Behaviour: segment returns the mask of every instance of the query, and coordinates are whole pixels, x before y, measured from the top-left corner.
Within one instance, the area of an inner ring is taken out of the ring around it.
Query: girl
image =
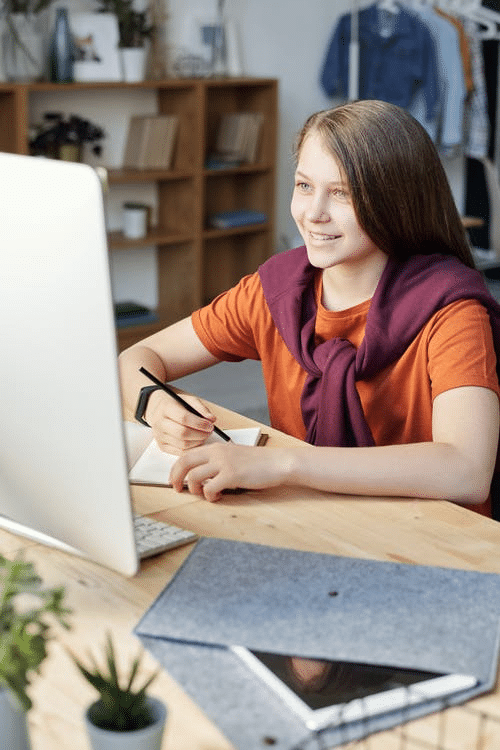
[[[299,136],[296,150],[297,164],[291,211],[305,245],[269,259],[259,270],[201,310],[125,351],[120,357],[125,407],[133,412],[150,424],[161,447],[181,453],[170,478],[178,492],[186,481],[190,491],[214,502],[224,489],[242,487],[254,489],[290,483],[338,493],[378,496],[402,496],[454,500],[490,514],[489,492],[497,453],[499,429],[499,393],[495,350],[500,344],[500,307],[493,301],[474,266],[467,240],[437,153],[425,130],[406,111],[385,102],[363,100],[310,116]],[[191,400],[205,418],[192,416],[138,372],[142,365],[163,380],[173,380],[224,360],[237,361],[246,358],[261,359],[272,426],[307,441],[303,447],[269,449],[204,443],[213,428],[214,416],[200,400]]]

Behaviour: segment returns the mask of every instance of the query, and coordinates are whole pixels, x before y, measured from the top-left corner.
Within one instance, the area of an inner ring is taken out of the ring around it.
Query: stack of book
[[[227,229],[244,226],[263,223],[268,220],[267,214],[261,211],[250,209],[240,209],[238,210],[222,212],[209,216],[210,227],[221,229]]]
[[[222,115],[217,133],[215,152],[208,157],[207,168],[214,168],[232,166],[237,166],[242,163],[256,163],[263,121],[263,114],[252,112],[241,112]]]
[[[178,124],[178,117],[169,115],[150,115],[142,116],[131,116],[127,136],[123,164],[125,169],[170,169]]]
[[[159,319],[156,312],[145,306],[133,301],[126,301],[122,302],[118,302],[114,304],[115,318],[117,328],[121,328],[155,322]]]

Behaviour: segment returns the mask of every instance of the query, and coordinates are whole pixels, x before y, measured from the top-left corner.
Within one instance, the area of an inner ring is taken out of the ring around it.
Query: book
[[[212,215],[209,220],[212,227],[224,229],[262,223],[266,222],[268,218],[266,213],[260,211],[248,209],[239,209],[237,210],[217,213]]]
[[[250,164],[256,162],[264,118],[262,113],[251,112],[228,113],[221,117],[216,139],[216,152],[214,156],[222,159],[235,160]]]
[[[141,304],[131,301],[123,301],[114,304],[115,318],[117,328],[124,328],[130,326],[156,322],[158,321],[158,316],[155,311]]]
[[[129,481],[134,484],[161,486],[170,486],[169,481],[170,470],[179,456],[162,451],[153,437],[151,429],[138,423],[125,421],[124,426],[129,472]],[[261,437],[261,431],[259,427],[253,427],[229,430],[225,430],[233,442],[243,445],[258,445]],[[206,443],[223,442],[221,438],[212,434]]]
[[[177,130],[178,117],[169,115],[138,115],[131,117],[126,142],[123,163],[124,168],[135,169],[170,169]]]

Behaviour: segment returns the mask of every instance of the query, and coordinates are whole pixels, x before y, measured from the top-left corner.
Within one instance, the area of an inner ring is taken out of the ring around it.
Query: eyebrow
[[[349,186],[347,181],[342,179],[338,181],[332,181],[330,184],[337,186],[340,186],[344,188],[348,188]],[[311,178],[299,170],[296,170],[295,175],[296,178],[302,178],[307,181],[311,181]]]

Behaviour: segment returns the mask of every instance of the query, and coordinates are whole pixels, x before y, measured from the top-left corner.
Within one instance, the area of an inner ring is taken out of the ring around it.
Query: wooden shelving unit
[[[249,78],[222,78],[218,79],[173,79],[135,84],[108,82],[63,84],[41,83],[17,84],[0,83],[0,150],[24,154],[29,153],[30,96],[57,92],[63,99],[65,92],[148,89],[155,93],[158,114],[174,114],[180,119],[172,168],[167,171],[110,169],[108,174],[111,191],[114,185],[154,183],[158,196],[158,223],[145,239],[128,240],[119,232],[110,232],[108,239],[110,250],[156,246],[158,270],[158,323],[122,329],[117,332],[120,350],[152,332],[186,315],[235,283],[245,274],[254,271],[273,251],[275,204],[275,175],[277,119],[277,81],[273,79]],[[245,111],[263,113],[264,121],[256,163],[227,168],[210,170],[205,168],[206,157],[213,152],[221,115]],[[212,213],[242,208],[263,211],[269,219],[263,224],[223,230],[210,228],[208,219]]]

